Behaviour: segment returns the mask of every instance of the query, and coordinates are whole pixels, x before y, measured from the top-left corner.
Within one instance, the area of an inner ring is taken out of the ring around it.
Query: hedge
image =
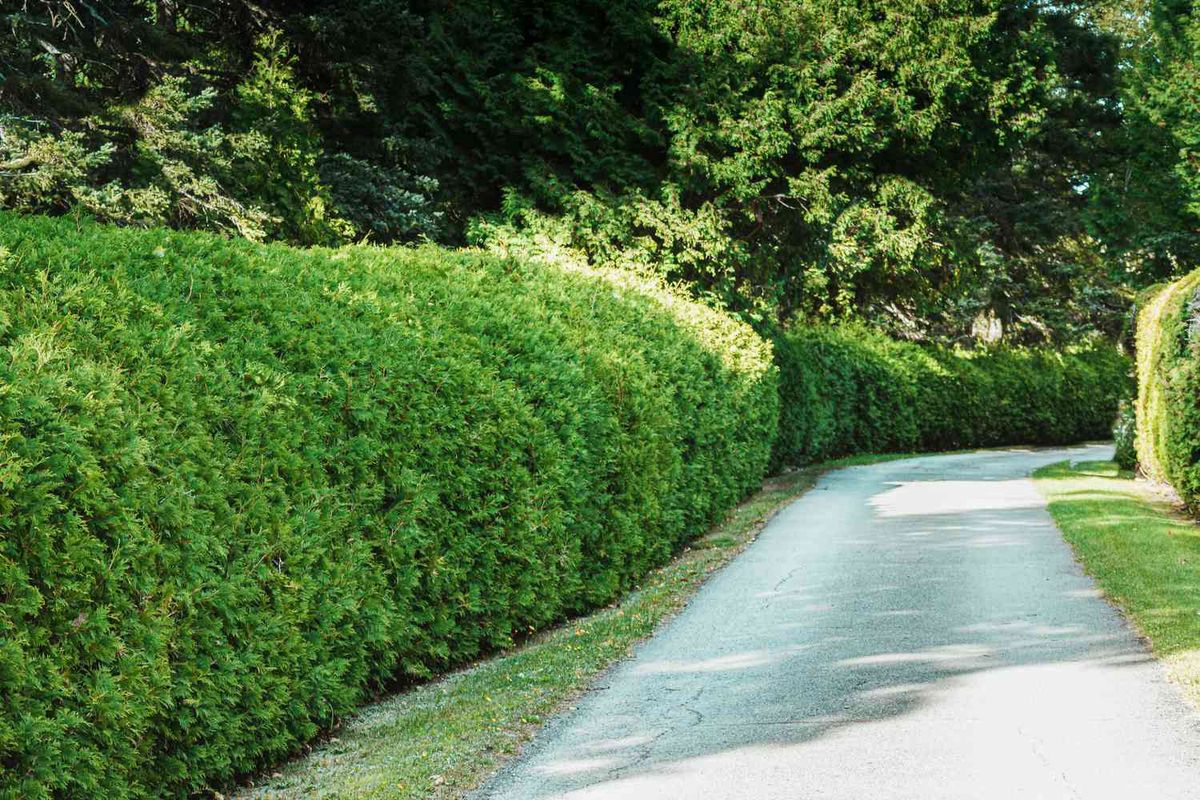
[[[614,272],[524,263],[475,253],[369,248],[298,250],[160,230],[138,231],[0,213],[0,654],[0,798],[182,797],[216,787],[288,754],[384,686],[429,675],[513,642],[513,638],[616,598],[759,485],[770,460],[778,467],[851,453],[1069,441],[1105,435],[1126,382],[1126,362],[1112,350],[959,352],[918,347],[855,328],[813,327],[776,335],[773,347],[742,323],[658,285]]]
[[[931,451],[1016,444],[1059,444],[1109,436],[1119,401],[1131,392],[1128,359],[1109,344],[1064,350],[999,348],[967,352],[900,342],[862,328],[816,326],[796,329],[774,336],[781,391],[780,428],[773,455],[773,466],[795,465],[853,453]]]
[[[438,250],[298,250],[160,230],[138,231],[4,214],[0,216],[0,657],[0,796],[9,798],[185,796],[282,757],[389,681],[428,674],[511,642],[515,636],[613,599],[761,483],[777,423],[777,376],[769,345],[742,323],[633,278]]]
[[[1170,483],[1193,512],[1200,510],[1200,272],[1195,272],[1175,282],[1146,293],[1139,304],[1137,332],[1137,359],[1138,393],[1136,408],[1136,445],[1138,466],[1148,477]]]

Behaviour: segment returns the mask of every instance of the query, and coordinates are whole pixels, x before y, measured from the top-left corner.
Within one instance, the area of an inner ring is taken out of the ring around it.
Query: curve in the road
[[[1110,450],[1096,446],[1057,450],[1010,450],[918,458],[836,471],[775,518],[751,548],[705,586],[685,611],[597,684],[573,711],[553,721],[518,759],[480,790],[478,797],[508,800],[651,798],[806,798],[913,800],[981,798],[1148,798],[1182,800],[1200,799],[1200,725],[1142,644],[1076,564],[1028,476],[1036,467],[1061,460],[1105,458]]]

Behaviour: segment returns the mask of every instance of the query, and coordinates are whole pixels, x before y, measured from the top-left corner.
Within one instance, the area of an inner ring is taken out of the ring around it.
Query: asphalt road
[[[551,722],[519,758],[486,785],[477,797],[511,800],[623,798],[833,798],[840,800],[1071,798],[1200,799],[1200,723],[1127,625],[1075,563],[1027,475],[1038,466],[1062,460],[1108,457],[1107,447],[1061,450],[1009,450],[921,458],[836,471],[775,518],[752,547],[708,583],[684,612],[597,683],[572,711]]]

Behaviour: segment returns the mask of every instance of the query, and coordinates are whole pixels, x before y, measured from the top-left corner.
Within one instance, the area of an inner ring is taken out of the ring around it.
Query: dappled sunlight
[[[1121,766],[1129,751],[1153,760],[1151,738],[1126,743],[1127,730],[1158,690],[1148,652],[1074,562],[1029,480],[898,480],[864,487],[861,511],[843,523],[812,527],[826,507],[819,493],[800,503],[707,588],[690,608],[585,702],[568,735],[537,763],[563,762],[564,769],[521,796],[525,800],[558,798],[727,797],[790,796],[808,786],[836,797],[888,797],[889,783],[874,783],[874,775],[905,774],[911,764],[953,758],[971,780],[957,786],[944,782],[958,772],[934,770],[912,797],[973,797],[979,785],[1015,786],[1014,795],[1059,796],[1045,787],[1062,787],[1060,771],[1047,771],[1048,758],[1062,758],[1074,782],[1137,797],[1139,786]],[[1111,776],[1080,768],[1079,758],[1097,752]],[[748,774],[772,788],[769,794],[746,792]],[[1009,781],[1014,763],[1031,779],[1027,786]],[[596,742],[616,742],[633,733],[627,744],[597,751]]]
[[[948,645],[912,652],[881,653],[838,661],[836,666],[847,667],[861,667],[884,666],[908,663],[935,663],[944,665],[948,668],[978,666],[983,659],[993,656],[995,652],[993,648],[977,645],[962,644],[964,645]]]
[[[935,542],[932,547],[941,549],[950,548],[984,548],[1007,547],[1019,547],[1029,543],[1022,537],[999,534],[983,535],[960,539]]]
[[[924,691],[928,688],[927,685],[919,683],[904,683],[887,686],[883,686],[862,691],[859,696],[866,699],[883,698],[893,698],[897,696],[912,694]]]
[[[623,671],[630,683],[623,698],[611,697],[615,682],[597,694],[608,711],[586,715],[572,743],[536,765],[546,791],[529,795],[529,800],[572,797],[735,796],[740,774],[751,770],[789,771],[812,778],[846,745],[867,752],[908,739],[902,732],[950,713],[965,713],[962,722],[982,742],[998,736],[1006,753],[1029,753],[1013,726],[1046,704],[1066,715],[1079,712],[1073,686],[1102,687],[1111,671],[1145,666],[1147,656],[1128,632],[1113,626],[1107,605],[1094,605],[1095,593],[1081,586],[1059,593],[1063,606],[1037,619],[945,603],[927,590],[942,580],[935,576],[914,574],[910,585],[861,583],[838,592],[845,602],[829,605],[837,617],[796,620],[771,605],[756,621],[756,635],[770,638],[777,632],[794,642],[774,648],[752,648],[694,660],[649,658],[632,662]],[[729,640],[719,629],[701,637],[681,620],[680,641],[699,654]],[[900,591],[911,604],[860,615],[854,609],[885,592]],[[866,629],[857,624],[839,634],[847,620],[869,619]],[[1010,720],[1008,729],[983,720]]]
[[[652,661],[639,664],[635,669],[636,674],[699,673],[747,669],[761,666],[771,663],[774,659],[771,653],[764,651],[755,651],[692,661]]]
[[[1024,479],[989,481],[924,481],[904,482],[874,496],[868,502],[880,517],[928,516],[990,510],[1033,508],[1042,506],[1044,502],[1031,483]]]
[[[590,752],[599,753],[615,751],[642,746],[651,743],[655,737],[647,734],[643,735],[628,736],[609,740],[602,740],[589,745],[585,749]]]
[[[956,630],[961,633],[1009,633],[1018,632],[1025,635],[1042,636],[1055,636],[1078,635],[1086,632],[1086,629],[1076,625],[1064,626],[1047,626],[1020,620],[1020,621],[979,623],[960,627]]]
[[[597,757],[599,758],[564,760],[557,761],[537,767],[534,771],[546,774],[563,776],[583,774],[600,770],[610,769],[620,764],[620,760],[614,757]]]

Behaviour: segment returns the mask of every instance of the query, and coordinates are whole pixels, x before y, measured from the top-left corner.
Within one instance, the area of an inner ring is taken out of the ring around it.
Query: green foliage
[[[1120,105],[1123,120],[1091,168],[1088,222],[1109,250],[1109,257],[1137,287],[1177,275],[1200,260],[1200,173],[1196,156],[1200,149],[1200,124],[1195,103],[1200,62],[1200,14],[1192,0],[1108,0],[1096,9],[1101,23],[1115,31],[1122,44]]]
[[[1140,305],[1137,335],[1137,460],[1142,471],[1152,478],[1170,483],[1193,511],[1200,507],[1200,391],[1200,360],[1197,349],[1200,344],[1200,301],[1200,272],[1193,273],[1149,294]]]
[[[329,187],[331,198],[343,220],[351,226],[350,234],[355,240],[398,241],[435,240],[444,237],[446,228],[444,215],[430,199],[440,189],[437,180],[426,176],[414,175],[399,167],[378,164],[358,159],[343,152],[323,158],[320,163],[321,178]]]
[[[6,17],[12,34],[0,52],[2,67],[13,76],[0,88],[0,207],[28,211],[60,212],[79,207],[99,219],[121,223],[207,229],[257,240],[280,238],[303,244],[343,242],[355,233],[352,224],[340,218],[317,168],[325,147],[313,117],[314,93],[297,82],[292,46],[268,17],[244,4],[204,3],[179,6],[172,0],[152,4],[123,2],[82,4],[58,0],[26,7]]]
[[[323,3],[233,0],[45,0],[11,12],[0,48],[0,110],[15,122],[2,123],[0,173],[0,207],[57,212],[79,205],[104,219],[192,228],[309,244],[341,241],[483,243],[495,248],[566,247],[597,266],[635,265],[739,311],[780,320],[860,319],[908,337],[949,340],[965,337],[980,316],[996,322],[1011,341],[1067,341],[1096,327],[1110,332],[1130,271],[1114,269],[1112,253],[1126,253],[1122,169],[1102,159],[1122,122],[1116,87],[1120,35],[1096,24],[1093,3],[987,0],[570,0],[501,4],[486,0],[415,4],[402,0],[332,0]]]
[[[11,798],[183,796],[283,756],[359,703],[382,682],[443,670],[571,613],[610,601],[715,520],[761,481],[777,422],[776,373],[768,346],[747,326],[650,283],[623,275],[435,250],[292,249],[158,230],[119,230],[76,220],[0,217],[0,598],[0,796]]]
[[[1121,301],[1085,296],[1083,285],[1105,287],[1106,272],[1083,228],[1081,184],[1097,134],[1118,122],[1112,112],[1113,47],[1076,6],[951,0],[914,6],[910,3],[765,0],[756,3],[671,1],[658,3],[654,28],[665,56],[644,68],[636,90],[655,105],[653,120],[665,146],[665,160],[650,182],[611,177],[597,186],[561,171],[551,180],[525,178],[509,183],[503,229],[487,228],[506,243],[520,236],[574,249],[596,264],[644,264],[734,307],[788,319],[864,318],[895,330],[927,337],[962,336],[980,312],[990,313],[1012,337],[1042,341],[1109,324]],[[587,119],[588,109],[574,109],[573,119]],[[459,47],[473,50],[465,33]]]
[[[1193,220],[1192,232],[1196,233],[1196,223],[1200,218],[1200,117],[1197,113],[1197,97],[1200,93],[1200,9],[1190,0],[1160,0],[1154,5],[1151,28],[1155,37],[1154,63],[1144,65],[1141,88],[1147,93],[1141,108],[1148,116],[1150,122],[1167,132],[1174,147],[1167,151],[1173,171],[1185,195],[1184,208]]]
[[[272,220],[262,208],[245,204],[227,192],[220,179],[232,172],[234,165],[231,139],[217,127],[201,128],[196,121],[210,109],[215,95],[210,91],[191,94],[182,78],[167,77],[132,105],[109,108],[104,114],[80,120],[81,130],[53,133],[44,125],[12,117],[0,118],[4,134],[0,147],[7,169],[0,170],[0,201],[5,207],[25,211],[51,211],[79,207],[106,221],[129,223],[167,223],[225,231],[253,239],[263,239]],[[115,128],[131,130],[136,143],[123,150],[94,133]],[[130,175],[125,181],[104,179],[116,160],[126,161]]]
[[[801,464],[849,453],[942,450],[1015,444],[1058,444],[1108,436],[1119,399],[1129,394],[1128,360],[1107,344],[1058,352],[1042,349],[1001,348],[971,352],[899,342],[860,327],[806,327],[779,334],[775,340],[781,390],[780,427],[773,457],[776,466]]]
[[[350,224],[331,215],[327,190],[322,186],[318,168],[322,144],[311,118],[312,93],[297,85],[294,73],[296,59],[290,55],[278,31],[271,31],[259,37],[249,75],[236,87],[231,125],[242,132],[238,135],[234,178],[245,196],[251,197],[273,215],[277,237],[305,244],[335,243],[347,239],[351,232]]]
[[[743,297],[742,312],[761,317],[775,307],[776,298],[759,294],[749,251],[732,238],[732,230],[718,209],[710,204],[695,209],[683,208],[678,193],[667,188],[661,198],[650,198],[637,191],[618,196],[579,191],[561,199],[561,213],[551,214],[539,210],[527,197],[508,192],[501,213],[475,218],[467,228],[468,242],[494,252],[554,261],[565,257],[578,262],[591,262],[640,274],[665,276],[676,281],[686,281],[691,290],[719,306],[735,296]]]
[[[1123,470],[1134,471],[1137,467],[1136,432],[1136,419],[1135,404],[1123,400],[1119,406],[1117,419],[1112,432],[1115,447],[1114,462]]]

